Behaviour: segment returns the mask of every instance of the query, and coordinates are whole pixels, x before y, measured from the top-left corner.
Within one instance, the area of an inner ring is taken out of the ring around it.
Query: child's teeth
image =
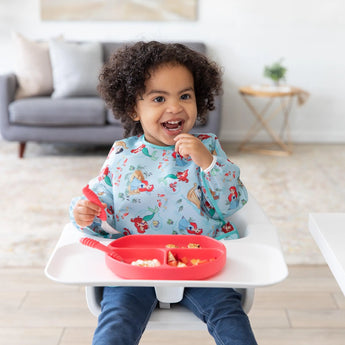
[[[183,122],[176,120],[178,121],[167,121],[163,123],[163,126],[168,130],[177,130],[181,127],[182,123]]]

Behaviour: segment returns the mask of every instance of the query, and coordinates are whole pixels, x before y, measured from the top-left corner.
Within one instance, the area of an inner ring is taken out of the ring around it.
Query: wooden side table
[[[306,100],[309,95],[306,91],[295,87],[285,86],[280,87],[268,86],[244,86],[239,89],[239,93],[253,114],[256,120],[250,128],[246,136],[240,145],[239,150],[255,151],[259,153],[274,155],[288,155],[292,154],[292,144],[290,135],[289,118],[294,98],[297,98],[298,104],[302,105]],[[262,128],[268,133],[273,142],[255,144],[251,143],[253,139]],[[283,115],[283,121],[280,133],[277,133],[270,127],[269,122],[279,114]],[[261,111],[257,110],[250,99],[251,97],[262,98],[267,98],[268,100]],[[274,108],[272,109],[274,103],[277,103]]]

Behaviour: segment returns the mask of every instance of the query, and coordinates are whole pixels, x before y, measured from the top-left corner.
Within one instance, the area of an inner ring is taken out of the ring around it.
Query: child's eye
[[[186,100],[191,99],[191,95],[189,94],[183,94],[182,96],[181,94],[181,99],[184,100]]]
[[[160,103],[165,101],[165,98],[163,96],[159,96],[155,98],[154,97],[154,102]]]

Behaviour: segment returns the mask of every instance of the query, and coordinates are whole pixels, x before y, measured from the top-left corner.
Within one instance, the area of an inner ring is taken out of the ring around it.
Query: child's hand
[[[212,155],[201,141],[197,138],[190,134],[184,133],[176,136],[174,139],[176,142],[175,147],[175,151],[179,153],[182,157],[186,158],[190,156],[194,163],[201,167],[204,170],[208,168],[211,164],[213,160],[213,156]]]
[[[101,209],[101,207],[93,203],[88,200],[79,200],[75,206],[73,210],[73,214],[76,222],[79,226],[83,227],[91,225],[93,222],[95,217],[100,215]],[[103,206],[106,207],[106,204],[103,203]]]

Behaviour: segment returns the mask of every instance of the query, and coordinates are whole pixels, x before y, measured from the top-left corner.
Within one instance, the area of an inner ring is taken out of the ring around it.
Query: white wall
[[[199,0],[199,14],[197,22],[41,22],[40,17],[40,7],[39,0],[0,0],[0,74],[12,70],[13,53],[11,49],[11,31],[17,31],[31,38],[43,39],[62,34],[66,39],[89,40],[136,40],[140,39],[177,40],[182,41],[195,40],[204,41],[208,46],[210,55],[224,67],[224,93],[223,116],[221,138],[225,140],[236,141],[241,139],[254,119],[238,95],[237,88],[243,85],[270,81],[262,77],[264,65],[269,64],[282,57],[288,69],[287,82],[310,92],[311,96],[306,104],[301,107],[295,106],[291,119],[292,139],[298,142],[345,142],[345,62],[345,2],[341,0],[291,0],[287,1],[275,0]]]

